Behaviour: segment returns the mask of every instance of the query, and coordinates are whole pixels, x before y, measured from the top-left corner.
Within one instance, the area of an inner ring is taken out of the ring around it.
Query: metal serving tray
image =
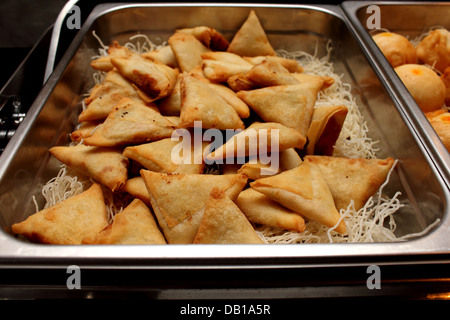
[[[434,27],[442,27],[450,29],[450,2],[403,2],[378,1],[368,3],[364,1],[344,1],[342,5],[343,11],[350,22],[351,28],[361,42],[370,60],[375,64],[379,74],[387,88],[392,92],[393,96],[399,103],[408,120],[412,123],[413,129],[419,136],[433,160],[439,168],[440,172],[450,188],[450,154],[447,150],[429,122],[395,72],[370,36],[370,30],[366,21],[373,12],[367,10],[370,5],[379,7],[380,23],[380,28],[404,35],[410,39],[415,38]]]
[[[450,230],[449,197],[448,189],[423,144],[412,129],[409,119],[377,78],[375,70],[347,25],[339,7],[331,5],[306,6],[302,5],[199,4],[102,4],[93,10],[31,107],[26,117],[0,158],[0,266],[28,267],[77,265],[82,266],[102,266],[106,268],[170,268],[208,266],[219,268],[245,267],[262,268],[270,266],[334,266],[370,264],[440,261],[450,252],[450,242],[447,235]],[[378,140],[379,158],[390,156],[400,160],[386,192],[392,196],[397,190],[402,192],[401,201],[405,206],[397,213],[398,235],[421,231],[438,219],[440,223],[426,235],[409,241],[391,243],[351,244],[261,245],[191,245],[109,246],[105,245],[65,246],[34,244],[17,239],[8,232],[11,225],[22,220],[34,212],[33,195],[40,201],[40,187],[57,174],[60,165],[47,152],[53,145],[65,145],[68,141],[68,134],[74,129],[83,96],[93,85],[92,70],[89,65],[92,56],[96,54],[99,44],[93,35],[93,30],[106,44],[116,39],[120,42],[139,32],[147,35],[156,42],[165,40],[176,28],[203,25],[212,26],[230,38],[246,18],[251,7],[256,11],[274,47],[291,51],[302,50],[324,56],[329,39],[334,47],[331,58],[337,73],[343,75],[343,80],[353,85],[355,97],[367,122],[373,139]]]

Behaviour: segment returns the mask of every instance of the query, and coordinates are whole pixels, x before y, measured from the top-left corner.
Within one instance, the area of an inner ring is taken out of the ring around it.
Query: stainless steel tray
[[[423,144],[412,128],[410,121],[377,76],[378,72],[372,64],[349,28],[339,7],[331,5],[304,6],[300,5],[200,4],[102,4],[94,9],[51,75],[30,109],[26,118],[1,156],[0,161],[0,233],[0,266],[30,267],[79,265],[113,268],[195,268],[201,266],[236,268],[250,267],[335,266],[425,262],[446,260],[450,251],[450,244],[447,235],[450,230],[449,197],[448,189]],[[421,231],[439,218],[441,222],[426,235],[410,241],[390,243],[350,244],[259,245],[191,245],[137,246],[61,246],[34,244],[17,239],[7,232],[9,227],[34,212],[33,195],[40,195],[40,187],[57,173],[59,164],[50,157],[48,150],[53,146],[68,143],[68,135],[75,127],[82,96],[93,86],[92,73],[89,63],[92,56],[97,54],[98,42],[92,34],[93,30],[106,44],[115,39],[121,41],[139,32],[164,41],[177,28],[198,25],[212,26],[228,36],[234,33],[248,14],[250,8],[255,8],[274,47],[292,51],[303,50],[312,53],[317,50],[319,56],[325,55],[327,42],[331,40],[334,48],[332,55],[335,71],[354,87],[355,97],[367,122],[373,139],[378,141],[379,157],[392,156],[400,161],[386,190],[391,196],[397,190],[402,192],[401,199],[405,206],[396,214],[399,235]],[[366,86],[368,78],[372,85]]]
[[[381,28],[404,35],[412,39],[419,36],[433,27],[439,26],[450,29],[450,3],[440,2],[417,2],[399,1],[395,2],[385,1],[375,1],[370,3],[363,1],[344,1],[341,5],[349,22],[351,30],[361,42],[369,58],[374,64],[380,78],[384,79],[383,83],[392,92],[393,98],[398,101],[407,119],[411,122],[413,129],[420,137],[427,151],[437,165],[442,176],[450,188],[450,154],[445,147],[429,122],[395,72],[370,36],[367,20],[372,12],[367,12],[367,8],[371,5],[377,6],[380,11]]]

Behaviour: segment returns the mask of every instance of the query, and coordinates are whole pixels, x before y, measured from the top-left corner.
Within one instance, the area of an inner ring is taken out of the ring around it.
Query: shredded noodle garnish
[[[347,227],[347,234],[341,234],[316,222],[306,221],[306,230],[300,233],[264,226],[256,226],[257,233],[267,244],[306,243],[336,243],[401,241],[419,236],[427,232],[437,224],[438,220],[420,233],[412,234],[401,237],[395,237],[396,224],[393,214],[403,206],[398,199],[400,192],[389,198],[382,193],[397,162],[397,160],[389,173],[387,179],[375,195],[368,200],[364,207],[356,211],[352,201],[346,210],[341,210],[340,214]],[[345,105],[349,110],[339,138],[335,147],[335,155],[350,158],[376,158],[375,142],[369,138],[367,126],[359,110],[351,91],[351,86],[343,82],[340,76],[334,73],[331,57],[331,42],[327,46],[327,55],[321,58],[317,57],[317,52],[312,55],[304,52],[297,52],[277,51],[280,56],[297,60],[307,73],[333,77],[335,80],[334,84],[319,94],[316,104],[317,108],[324,106],[337,105]],[[77,176],[63,164],[56,177],[50,180],[42,189],[46,208],[86,190],[94,182],[89,178],[82,178]],[[109,219],[112,221],[117,213],[121,212],[131,200],[131,196],[112,192],[104,188],[105,202]],[[124,44],[131,50],[141,53],[153,50],[159,47],[151,42],[147,36],[139,34],[130,38],[130,42]],[[99,37],[93,33],[100,45],[99,56],[107,55],[108,47],[104,45]],[[103,81],[104,73],[95,72],[93,77],[96,84]],[[209,168],[207,173],[218,173],[217,168]],[[36,200],[33,198],[37,212],[39,209]]]

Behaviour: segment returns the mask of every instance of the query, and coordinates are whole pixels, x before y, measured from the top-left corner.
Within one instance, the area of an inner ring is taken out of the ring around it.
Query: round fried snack
[[[450,65],[450,32],[445,29],[437,29],[432,31],[418,44],[416,49],[417,57],[419,61],[429,65],[442,72]]]
[[[393,68],[406,64],[416,63],[416,49],[408,39],[402,35],[394,33],[388,32],[383,32],[377,34],[372,37],[382,52]]]
[[[441,108],[445,102],[446,89],[444,84],[438,75],[432,70],[430,68],[423,65],[413,64],[407,64],[395,68],[395,70],[402,81],[423,112],[430,112]]]

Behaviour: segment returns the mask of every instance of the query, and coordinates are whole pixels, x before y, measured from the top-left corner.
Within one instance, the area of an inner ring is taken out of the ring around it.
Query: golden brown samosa
[[[127,245],[162,244],[166,244],[165,239],[158,226],[149,208],[140,199],[135,199],[120,212],[115,215],[113,222],[93,237],[88,237],[83,240],[83,244],[104,244]]]
[[[251,9],[247,18],[235,34],[228,47],[227,51],[243,56],[252,57],[254,56],[277,55],[270,43],[266,33],[262,26],[260,21],[255,11]]]
[[[203,216],[197,233],[193,241],[194,244],[260,244],[264,243],[258,235],[249,221],[232,200],[222,191],[214,189],[206,203]]]
[[[251,188],[248,188],[241,192],[235,202],[236,204],[248,219],[252,223],[299,232],[303,232],[305,229],[305,221],[303,217],[294,211],[287,208],[272,200],[265,195]]]
[[[46,209],[44,209],[30,216],[26,220],[12,225],[13,232],[24,236],[31,241],[48,244],[67,245],[77,245],[82,243],[83,239],[94,236],[109,225],[102,188],[99,184],[93,184],[89,189],[79,194],[62,201]]]
[[[218,83],[226,83],[229,77],[238,74],[245,72],[251,69],[253,65],[238,55],[228,52],[210,52],[202,54],[202,70],[205,77],[213,82]]]
[[[213,128],[221,130],[230,129],[243,129],[244,125],[235,108],[226,101],[219,95],[206,83],[188,74],[183,74],[180,79],[181,96],[180,127],[194,127],[196,121],[201,121],[202,128],[207,129]]]
[[[387,176],[395,161],[393,158],[389,157],[385,159],[357,159],[329,156],[315,156],[309,155],[304,158],[304,161],[315,165],[320,169],[325,180],[333,196],[337,209],[347,209],[352,199],[353,200],[355,209],[358,210],[364,206],[369,198],[374,194],[386,180]]]
[[[102,122],[103,121],[84,121],[86,122],[81,122],[79,126],[74,131],[70,133],[70,137],[73,142],[75,142],[79,143],[85,138],[91,135],[94,131]]]
[[[175,69],[163,64],[154,62],[139,56],[139,58],[128,59],[126,58],[111,58],[111,62],[119,72],[119,73],[130,81],[148,97],[149,101],[154,101],[168,96],[172,91],[176,83],[178,73],[179,73],[178,69]]]
[[[177,29],[176,32],[187,33],[192,35],[202,43],[206,47],[214,51],[224,51],[228,49],[229,43],[227,39],[218,31],[212,27],[204,26],[198,26],[190,28],[185,28]]]
[[[119,191],[122,192],[126,192],[133,196],[133,197],[138,199],[144,202],[147,206],[151,206],[149,195],[146,186],[142,177],[140,176],[139,176],[128,179]]]
[[[202,61],[201,55],[206,52],[212,51],[204,45],[193,35],[189,33],[181,32],[175,32],[168,40],[169,45],[170,45],[177,60],[178,65],[182,73],[183,72],[189,72],[200,65],[201,65]]]
[[[140,95],[134,86],[115,69],[114,69],[108,73],[103,82],[94,86],[88,97],[84,100],[87,107],[81,112],[78,118],[78,122],[93,121],[101,121],[105,119],[114,108],[115,105],[123,98],[128,98],[134,101],[144,104],[149,104],[149,107],[156,107],[149,102],[149,98],[143,98],[141,93]]]
[[[312,117],[320,86],[314,84],[308,83],[306,84],[271,86],[258,89],[237,92],[237,96],[240,98],[266,122],[275,122],[280,123],[290,128],[297,130],[306,137]]]
[[[135,160],[148,170],[159,172],[173,172],[191,174],[199,174],[203,172],[205,165],[203,158],[203,151],[207,144],[207,141],[197,147],[193,141],[184,142],[183,139],[180,141],[170,138],[166,138],[154,142],[126,147],[123,153],[127,158]],[[182,152],[186,150],[191,153],[184,155]],[[187,145],[182,144],[187,143]],[[182,161],[182,163],[177,163]]]
[[[122,155],[122,151],[118,149],[101,147],[88,146],[81,144],[73,146],[56,146],[50,149],[50,153],[57,159],[71,168],[90,177],[96,181],[104,185],[113,191],[119,190],[125,183],[128,177],[128,159]]]
[[[91,61],[90,65],[95,69],[104,72],[108,72],[114,69],[114,65],[111,62],[111,58],[130,58],[138,56],[138,54],[132,51],[125,46],[121,46],[118,41],[113,41],[112,44],[108,47],[106,56],[102,56]]]
[[[281,205],[294,211],[306,218],[317,222],[330,228],[336,226],[334,230],[340,233],[345,233],[346,229],[345,222],[341,220],[341,216],[335,205],[334,199],[326,181],[319,167],[313,163],[304,161],[298,167],[269,177],[256,180],[250,183],[251,188],[264,194]]]
[[[279,63],[291,73],[300,73],[304,71],[303,67],[301,66],[297,60],[278,56],[273,56],[268,55],[264,56],[244,57],[243,58],[248,61],[254,65],[261,63],[269,58],[273,61],[277,61]]]
[[[178,68],[178,63],[172,49],[169,45],[165,45],[163,46],[158,48],[154,50],[147,52],[141,54],[141,56],[152,61],[164,64],[172,68]]]
[[[105,121],[93,132],[91,136],[85,138],[83,142],[87,145],[100,146],[107,146],[111,147],[138,144],[158,140],[165,138],[170,137],[176,126],[157,111],[144,105],[135,102],[129,99],[124,98],[116,105],[114,111],[110,113]]]
[[[159,173],[146,170],[141,170],[141,175],[143,178],[149,194],[152,207],[168,243],[192,243],[199,226],[205,204],[213,188],[217,188],[223,191],[234,201],[238,195],[247,183],[247,176],[240,174],[229,175],[195,174]]]
[[[339,136],[348,112],[348,108],[342,104],[338,106],[320,107],[314,109],[311,123],[308,130],[308,144],[306,149],[308,154],[313,155],[326,155],[330,156],[333,155],[334,146]]]
[[[253,156],[275,152],[279,152],[291,148],[303,149],[307,139],[297,130],[285,126],[279,123],[271,122],[254,122],[244,130],[236,134],[224,144],[204,157],[209,161],[220,160],[230,158],[249,156]]]

